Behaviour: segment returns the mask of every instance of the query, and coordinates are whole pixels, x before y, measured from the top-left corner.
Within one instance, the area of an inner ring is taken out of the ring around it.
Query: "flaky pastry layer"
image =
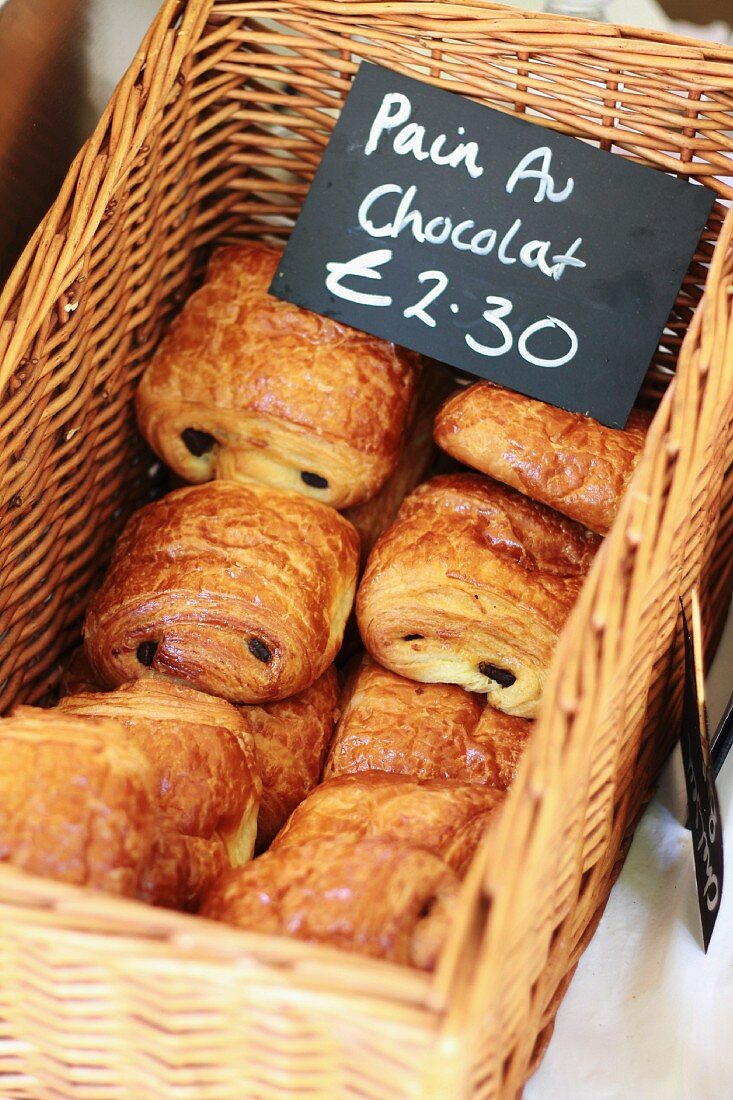
[[[473,691],[486,693],[490,704],[518,717],[535,718],[554,645],[575,601],[600,539],[549,509],[480,475],[458,474],[438,477],[420,486],[404,502],[392,527],[380,538],[370,556],[357,596],[357,617],[364,644],[378,663],[412,680],[456,684]]]
[[[380,666],[367,654],[361,659],[342,696],[342,713],[331,743],[324,771],[324,779],[339,775],[374,770],[426,779],[447,779],[480,784],[503,790],[508,787],[531,729],[530,721],[484,706],[486,696],[469,692],[454,684],[415,682]]]
[[[215,478],[259,481],[277,488],[294,490],[340,509],[365,501],[377,492],[397,464],[421,360],[413,353],[271,296],[267,293],[281,255],[280,250],[255,243],[222,248],[212,256],[203,286],[191,296],[165,336],[144,375],[137,394],[138,419],[141,430],[159,456],[186,481],[200,482]]]
[[[442,779],[419,780],[411,777],[372,771],[333,778],[319,785],[294,812],[273,843],[271,850],[297,846],[328,838],[373,836],[407,843],[430,851],[441,858],[460,875],[464,873],[493,815],[503,801],[505,792],[478,785]]]
[[[444,862],[430,852],[400,842],[371,837],[359,839],[341,837],[270,851],[242,868],[226,872],[204,901],[201,914],[252,931],[283,934],[428,970],[434,966],[448,930],[458,888],[458,877]]]
[[[435,420],[435,438],[439,445],[456,459],[545,504],[602,535],[609,530],[643,448],[652,413],[634,408],[624,430],[609,428],[582,414],[570,412],[483,381],[453,395],[442,407]]]
[[[257,828],[257,850],[262,851],[268,846],[292,812],[319,781],[326,753],[339,712],[339,683],[335,669],[331,666],[311,687],[293,697],[272,703],[241,708],[241,715],[254,741],[258,769],[264,783]]]
[[[130,682],[106,693],[82,693],[61,698],[58,710],[84,718],[112,718],[120,722],[144,755],[154,774],[157,806],[160,812],[160,828],[155,851],[145,875],[145,900],[178,908],[193,908],[223,868],[247,861],[253,854],[262,786],[256,763],[254,742],[243,715],[232,705],[183,685],[163,680],[147,679]]]
[[[428,362],[419,378],[415,416],[406,430],[404,447],[396,468],[377,494],[365,503],[346,509],[343,513],[360,534],[362,565],[364,565],[377,538],[392,524],[405,497],[426,477],[437,452],[432,438],[435,416],[442,402],[455,387],[451,373],[439,364]]]
[[[109,719],[89,721],[51,710],[20,706],[8,718],[0,719],[0,860],[39,875],[126,896],[136,896],[151,853],[157,822],[156,800],[152,775],[144,756],[120,723]]]
[[[127,524],[117,544],[106,577],[90,602],[84,625],[85,650],[95,675],[108,688],[155,671],[236,703],[254,703],[287,697],[304,690],[326,671],[339,648],[355,591],[359,554],[358,536],[352,525],[331,508],[297,495],[263,486],[220,481],[179,489],[137,511]]]

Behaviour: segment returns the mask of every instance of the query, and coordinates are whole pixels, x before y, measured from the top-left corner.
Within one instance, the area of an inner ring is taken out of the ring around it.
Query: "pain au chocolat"
[[[382,667],[365,654],[347,682],[342,698],[342,713],[330,745],[323,778],[373,770],[424,779],[448,779],[506,790],[531,729],[531,722],[484,706],[485,696],[469,692],[454,684],[415,682]]]
[[[336,671],[332,666],[308,689],[290,698],[276,702],[241,708],[241,715],[253,737],[258,769],[264,784],[257,829],[257,852],[267,847],[293,811],[319,781],[327,749],[339,711],[339,686]]]
[[[625,429],[613,429],[585,416],[560,409],[483,380],[451,397],[440,410],[435,420],[435,439],[442,448],[456,459],[549,506],[601,535],[609,531],[620,501],[643,450],[652,413],[633,408]]]
[[[273,843],[271,851],[293,847],[328,838],[373,836],[407,843],[430,851],[441,858],[459,874],[463,874],[493,815],[504,800],[505,792],[482,786],[442,779],[420,780],[406,776],[373,771],[336,777],[321,784],[296,809]]]
[[[404,501],[394,524],[374,546],[357,597],[357,618],[364,643],[375,660],[395,672],[417,681],[455,683],[469,690],[486,693],[491,706],[526,719],[536,716],[549,663],[559,634],[574,603],[598,545],[599,538],[551,510],[478,474],[443,475],[421,485]]]
[[[138,896],[141,881],[151,856],[157,820],[154,786],[146,758],[118,722],[111,720],[84,721],[75,716],[28,707],[20,707],[8,718],[0,719],[0,860],[41,876],[125,896]]]
[[[258,243],[223,248],[212,256],[203,286],[191,296],[159,347],[143,377],[137,395],[138,424],[155,451],[179,475],[191,483],[217,478],[258,481],[278,488],[296,491],[340,509],[366,501],[378,491],[396,466],[411,411],[420,360],[415,354],[267,294],[282,252]]]
[[[320,780],[325,757],[340,710],[339,678],[332,665],[307,690],[279,701],[235,707],[223,700],[152,675],[133,684],[154,684],[195,698],[197,720],[201,719],[200,704],[204,701],[220,713],[207,716],[211,723],[218,717],[219,723],[233,729],[250,756],[249,743],[253,746],[257,772],[262,782],[262,791],[257,819],[256,852],[265,850],[293,811]],[[95,681],[82,649],[74,652],[60,683],[63,696],[103,692],[103,687]],[[110,691],[105,698],[118,694]]]
[[[83,718],[111,718],[121,723],[152,769],[160,826],[156,840],[156,849],[143,878],[138,896],[157,904],[186,909],[195,908],[201,897],[222,870],[248,861],[253,855],[262,785],[257,769],[254,742],[244,716],[231,704],[182,685],[157,678],[129,682],[108,693],[81,693],[61,698],[56,710]]]
[[[225,873],[203,902],[201,914],[251,931],[285,935],[425,969],[433,968],[448,931],[459,882],[455,872],[431,852],[402,843],[375,837],[340,837],[270,851],[244,867]]]
[[[252,703],[283,698],[306,689],[330,666],[338,650],[354,595],[359,561],[359,539],[354,527],[333,509],[303,497],[260,485],[220,481],[179,489],[137,511],[128,522],[116,546],[107,575],[89,605],[84,626],[84,646],[94,674],[107,688],[140,677],[150,669],[236,703]]]

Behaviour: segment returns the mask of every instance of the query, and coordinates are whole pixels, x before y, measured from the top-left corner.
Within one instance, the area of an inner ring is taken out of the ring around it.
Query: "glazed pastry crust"
[[[340,645],[355,590],[359,553],[358,536],[352,525],[331,508],[299,496],[258,485],[216,482],[177,490],[139,510],[128,522],[117,544],[106,578],[90,602],[84,626],[85,650],[94,674],[108,688],[155,671],[234,702],[253,703],[283,698],[304,690],[328,669]],[[140,662],[140,646],[147,646],[146,665]]]
[[[341,509],[373,497],[396,466],[411,408],[420,359],[413,353],[271,296],[268,291],[282,252],[258,243],[221,248],[211,259],[203,286],[190,297],[178,318],[174,320],[143,377],[137,395],[138,424],[155,451],[178,474],[191,483],[213,479],[254,480],[307,495]],[[188,451],[181,434],[189,428],[208,433],[217,441],[212,450],[197,456]],[[308,486],[300,476],[303,470],[327,479],[327,487]]]
[[[514,781],[519,764],[532,734],[533,722],[504,713],[491,706],[487,706],[473,732],[471,754],[478,747],[487,783],[494,789],[507,791]]]
[[[116,718],[142,752],[153,772],[160,822],[155,849],[145,873],[141,896],[155,903],[180,908],[193,908],[223,868],[252,858],[262,786],[256,765],[254,742],[243,716],[230,704],[181,685],[153,678],[129,683],[105,694],[84,693],[61,698],[57,710],[84,718]]]
[[[491,705],[519,717],[532,718],[537,714],[543,684],[558,635],[574,603],[600,540],[594,535],[542,505],[477,474],[444,475],[421,485],[403,504],[394,525],[380,539],[371,553],[357,598],[357,618],[364,643],[375,660],[391,670],[418,681],[456,683],[469,690],[485,692]],[[480,664],[495,674],[481,672]]]
[[[204,901],[201,914],[252,931],[286,935],[429,970],[434,966],[448,930],[458,888],[458,877],[445,863],[427,851],[393,841],[370,837],[356,840],[342,837],[268,852],[246,866],[225,873]]]
[[[421,376],[417,407],[414,419],[407,430],[405,444],[397,467],[378,494],[366,503],[345,510],[343,514],[357,529],[361,542],[361,570],[365,566],[369,554],[379,536],[392,524],[403,500],[427,475],[441,455],[433,440],[434,417],[442,401],[455,386],[451,373],[437,363],[428,362]],[[347,622],[340,658],[345,659],[361,650],[362,645],[354,612]]]
[[[365,503],[345,510],[344,515],[357,528],[361,541],[361,558],[363,567],[376,540],[393,522],[403,500],[426,476],[437,454],[433,438],[434,420],[440,405],[455,387],[451,373],[439,364],[427,363],[420,379],[415,417],[407,429],[404,447],[396,468],[377,495]]]
[[[336,671],[332,666],[307,690],[288,699],[273,703],[242,708],[241,715],[253,737],[258,769],[263,781],[263,791],[259,814],[256,850],[261,852],[268,846],[292,812],[319,781],[325,756],[339,712],[339,686]]]
[[[157,906],[185,911],[195,912],[205,894],[231,864],[225,842],[216,834],[209,838],[191,837],[181,834],[164,818],[159,818],[149,859],[145,863],[137,895],[138,899]]]
[[[364,655],[342,698],[342,714],[332,741],[324,770],[324,778],[373,770],[425,779],[445,779],[481,784],[503,790],[508,787],[531,728],[530,721],[484,707],[485,697],[451,684],[415,682],[381,667],[368,655]]]
[[[592,419],[482,381],[452,396],[438,413],[435,423],[435,441],[454,458],[549,506],[601,535],[609,531],[620,501],[640,457],[652,415],[645,410],[633,409],[624,430],[609,428]]]
[[[119,723],[111,720],[82,721],[69,715],[22,706],[0,722],[0,859],[30,872],[75,885],[84,885],[115,894],[135,897],[153,842],[156,814],[153,781],[146,760]]]
[[[504,799],[506,793],[486,787],[441,779],[424,780],[374,771],[334,778],[318,786],[294,812],[272,845],[272,851],[329,838],[373,836],[406,843],[431,851],[442,859],[460,875],[464,873],[492,817]]]
[[[486,700],[483,696],[468,692],[456,685],[419,683],[401,676],[382,667],[365,653],[346,683],[342,697],[342,712],[330,746],[324,772],[324,779],[343,774],[375,770],[425,779],[436,778],[478,780],[482,772],[480,761],[468,757],[471,733],[478,723]]]
[[[245,812],[253,808],[255,819],[262,786],[256,763],[254,742],[246,721],[237,708],[222,700],[165,680],[146,679],[125,684],[105,694],[84,693],[61,698],[57,710],[83,717],[114,718],[124,726],[153,767],[160,808],[183,834],[207,838],[217,831],[227,835],[237,829]]]
[[[87,692],[96,693],[105,689],[97,680],[82,646],[75,649],[62,673],[59,683],[59,695],[63,696]]]

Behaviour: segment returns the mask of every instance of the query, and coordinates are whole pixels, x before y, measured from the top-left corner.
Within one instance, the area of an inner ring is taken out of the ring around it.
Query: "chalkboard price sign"
[[[561,407],[590,415],[612,426],[624,426],[714,201],[713,192],[627,160],[375,65],[364,63],[359,69],[270,289],[279,297]]]

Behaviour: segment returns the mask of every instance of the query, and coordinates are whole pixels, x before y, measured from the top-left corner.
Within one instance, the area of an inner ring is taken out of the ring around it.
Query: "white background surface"
[[[558,1014],[556,1029],[542,1065],[527,1086],[524,1100],[731,1100],[733,1096],[733,751],[720,774],[718,788],[724,832],[727,882],[717,923],[707,956],[702,951],[690,834],[683,827],[685,808],[684,783],[678,748],[665,770],[658,794],[641,821],[628,858],[595,936],[584,955]],[[715,726],[733,688],[733,618],[731,614],[707,687],[711,729]]]
[[[652,29],[669,29],[670,22],[655,0],[611,0],[607,5],[607,17],[609,22],[642,26]],[[514,6],[533,11],[544,11],[546,4],[546,0],[496,0]],[[694,4],[694,0],[690,0],[690,4]]]

